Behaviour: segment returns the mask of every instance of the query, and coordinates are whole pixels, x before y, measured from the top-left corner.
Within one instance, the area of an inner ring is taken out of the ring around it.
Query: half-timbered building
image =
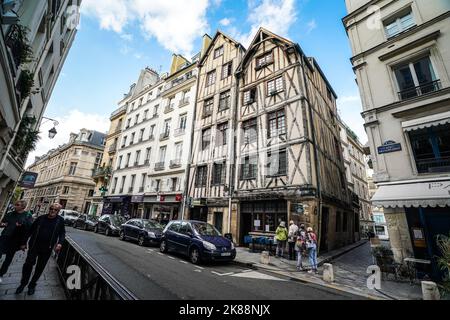
[[[232,226],[232,231],[238,242],[242,242],[245,235],[273,235],[280,222],[292,220],[312,227],[319,236],[321,251],[327,251],[354,241],[354,220],[349,203],[337,121],[336,95],[314,58],[306,57],[299,45],[261,28],[246,52],[237,70],[238,92],[236,119],[236,170],[233,199],[237,208],[236,224]]]

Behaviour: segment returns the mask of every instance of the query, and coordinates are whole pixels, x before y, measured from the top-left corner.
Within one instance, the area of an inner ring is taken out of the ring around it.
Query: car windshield
[[[77,217],[80,215],[76,212],[68,212],[67,211],[64,213],[68,216]]]
[[[87,219],[93,221],[97,221],[98,219],[98,217],[94,216],[88,216]]]
[[[122,224],[126,222],[126,220],[123,216],[115,215],[113,216],[111,216],[111,220],[112,224],[117,225]]]
[[[164,227],[162,225],[155,221],[150,220],[146,220],[145,222],[144,220],[144,228],[149,229],[163,229]]]
[[[221,234],[215,227],[210,224],[206,223],[195,222],[191,224],[193,228],[199,235],[210,236],[221,236]]]

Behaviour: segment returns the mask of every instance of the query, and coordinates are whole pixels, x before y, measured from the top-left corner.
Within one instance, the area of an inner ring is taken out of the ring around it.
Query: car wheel
[[[110,236],[110,229],[108,228],[105,229],[105,234],[106,236]]]
[[[191,263],[196,264],[198,264],[200,261],[200,257],[199,250],[195,247],[190,250],[190,255],[189,255]]]
[[[95,226],[94,231],[96,233],[98,233],[99,229],[98,231],[98,226]]]
[[[162,240],[160,244],[160,252],[165,253],[167,253],[168,250],[166,241],[164,240]]]
[[[119,239],[123,241],[127,240],[126,239],[124,232],[125,231],[120,231],[119,235]]]
[[[142,235],[138,237],[138,242],[139,246],[145,246],[145,240],[144,235],[143,237]]]

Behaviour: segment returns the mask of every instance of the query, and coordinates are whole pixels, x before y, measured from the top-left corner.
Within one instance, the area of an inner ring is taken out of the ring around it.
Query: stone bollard
[[[268,251],[263,251],[261,254],[260,262],[263,264],[269,264],[270,260],[270,256]]]
[[[421,284],[422,288],[423,300],[440,300],[440,294],[436,283],[429,281],[422,281]]]
[[[330,283],[334,282],[334,276],[333,265],[329,263],[326,263],[322,266],[324,267],[323,272],[323,280]]]

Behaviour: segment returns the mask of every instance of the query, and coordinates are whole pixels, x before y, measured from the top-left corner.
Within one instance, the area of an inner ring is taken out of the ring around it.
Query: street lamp
[[[53,128],[49,130],[49,138],[52,139],[56,136],[57,132],[55,127],[60,124],[59,123],[59,122],[53,119],[47,117],[43,117],[41,118],[46,119],[52,121],[53,121],[54,126]]]

